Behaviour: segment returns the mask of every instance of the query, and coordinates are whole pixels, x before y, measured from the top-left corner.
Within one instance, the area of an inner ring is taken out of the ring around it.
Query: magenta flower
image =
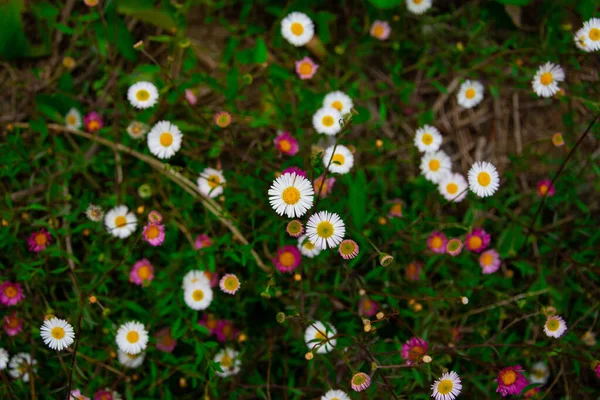
[[[215,332],[216,337],[219,342],[225,342],[230,340],[234,340],[238,335],[238,330],[234,328],[233,323],[227,320],[219,320],[216,327]]]
[[[456,256],[460,254],[462,250],[463,246],[463,243],[457,238],[453,238],[448,241],[446,245],[446,252],[452,256]]]
[[[444,254],[446,250],[447,239],[443,232],[432,232],[429,237],[427,241],[427,245],[429,249],[435,253]]]
[[[151,282],[154,276],[153,267],[148,260],[144,258],[136,262],[132,268],[130,272],[130,281],[138,285],[142,286],[145,281]]]
[[[333,186],[335,183],[335,178],[333,177],[324,180],[324,175],[320,175],[313,183],[313,188],[316,196],[320,194],[320,198],[324,198],[331,194]]]
[[[296,269],[299,264],[301,260],[301,254],[296,246],[286,245],[282,248],[278,249],[277,254],[273,261],[278,270],[283,273],[290,273]]]
[[[314,76],[317,71],[319,67],[316,63],[314,63],[312,59],[308,57],[304,57],[304,58],[295,62],[295,69],[298,76],[303,80],[310,79]]]
[[[94,400],[112,400],[121,399],[121,397],[117,392],[113,391],[112,392],[109,388],[105,388],[105,389],[97,391],[94,396]]]
[[[157,211],[155,210],[153,210],[149,212],[148,217],[148,222],[154,224],[159,224],[162,222],[163,218],[161,214]]]
[[[23,299],[25,298],[20,284],[16,283],[14,284],[9,281],[6,281],[0,285],[0,302],[4,305],[9,306],[13,306],[19,303]]]
[[[421,277],[420,275],[422,266],[422,262],[414,261],[410,263],[407,266],[405,273],[405,278],[410,281],[419,281]]]
[[[354,374],[351,380],[351,386],[353,390],[359,392],[367,389],[370,385],[371,381],[370,376],[362,372],[361,372]]]
[[[161,245],[164,241],[165,237],[165,227],[161,224],[150,223],[145,225],[143,229],[143,239],[151,245],[156,247]]]
[[[500,267],[501,262],[499,254],[495,249],[491,249],[482,253],[479,258],[480,265],[482,269],[483,274],[491,274],[497,271]]]
[[[172,353],[176,346],[177,342],[172,336],[171,329],[170,327],[166,327],[156,332],[156,341],[157,339],[156,347],[158,350],[169,353]]]
[[[422,357],[427,354],[428,348],[428,343],[424,339],[416,337],[412,337],[404,344],[403,344],[401,353],[402,357],[406,360],[406,364],[410,365],[415,364],[421,361]]]
[[[283,154],[291,156],[295,155],[299,150],[298,142],[289,132],[285,132],[276,136],[274,140],[274,143],[278,151]]]
[[[596,374],[596,375],[600,380],[600,363],[598,363],[595,368],[594,370]]]
[[[491,237],[487,232],[480,228],[472,229],[472,232],[468,234],[465,240],[465,245],[468,250],[472,252],[480,253],[487,248],[490,242]]]
[[[39,252],[43,250],[51,244],[51,237],[49,233],[45,228],[41,228],[39,232],[34,232],[30,235],[28,239],[28,243],[29,251],[34,252]]]
[[[84,125],[86,129],[89,133],[94,133],[101,129],[103,126],[103,122],[102,118],[99,113],[98,113],[94,111],[86,115],[84,119]]]
[[[391,28],[388,22],[384,21],[376,20],[372,25],[370,31],[371,36],[377,39],[381,40],[385,40],[389,37],[391,32]]]
[[[555,195],[555,188],[550,179],[543,179],[538,182],[537,187],[537,192],[540,197],[546,196],[550,197]]]
[[[190,89],[186,89],[185,92],[185,97],[188,103],[192,106],[196,105],[197,103],[197,97],[194,92]]]
[[[394,199],[391,201],[392,205],[388,213],[388,217],[391,218],[401,218],[403,215],[402,211],[403,203],[401,199]]]
[[[501,393],[504,397],[508,395],[519,395],[524,388],[528,385],[527,379],[520,373],[525,370],[519,365],[508,367],[501,370],[498,375],[496,381],[498,385],[496,392]]]
[[[370,299],[366,296],[364,296],[360,299],[359,304],[359,315],[368,317],[372,317],[376,315],[378,310],[378,305],[375,301]]]
[[[198,324],[207,328],[211,334],[215,334],[216,332],[217,327],[219,323],[219,320],[215,319],[213,314],[204,314],[202,318],[198,321]]]
[[[306,172],[303,170],[299,168],[292,166],[294,167],[289,167],[285,169],[281,172],[281,176],[287,173],[293,174],[291,173],[296,173],[297,176],[302,176],[306,178]]]
[[[19,318],[15,311],[10,315],[6,315],[4,318],[4,325],[3,327],[8,336],[14,336],[23,330],[22,329],[23,319]]]
[[[200,250],[200,249],[208,247],[212,245],[212,241],[210,237],[208,235],[204,234],[199,234],[196,238],[194,243],[195,247],[196,250]]]
[[[69,396],[67,396],[67,400],[75,400],[73,399],[80,400],[90,400],[90,398],[83,395],[79,389],[78,389],[71,391],[71,392]]]

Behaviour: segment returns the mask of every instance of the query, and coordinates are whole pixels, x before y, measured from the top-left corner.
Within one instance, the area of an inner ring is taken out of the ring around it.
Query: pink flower
[[[452,330],[450,331],[454,342],[457,342],[461,340],[463,336],[462,329],[462,327],[461,326],[457,326],[450,329]]]
[[[429,237],[427,241],[427,245],[429,249],[435,253],[444,254],[446,250],[447,239],[443,232],[432,232]]]
[[[422,266],[422,262],[414,261],[410,263],[407,266],[405,273],[405,278],[410,281],[419,281],[421,277],[420,275]]]
[[[14,284],[9,281],[6,281],[0,285],[0,302],[4,305],[9,306],[13,306],[19,303],[23,299],[25,298],[20,284]]]
[[[105,388],[105,389],[97,391],[94,396],[94,400],[110,400],[121,399],[117,392],[113,391],[112,392],[109,388]]]
[[[540,387],[535,387],[528,390],[528,391],[523,394],[524,398],[531,398],[535,396],[536,394],[540,392]]]
[[[185,92],[185,97],[188,102],[191,106],[193,106],[197,104],[197,97],[194,92],[190,89],[186,89]]]
[[[19,318],[15,311],[10,315],[6,315],[4,318],[4,325],[3,327],[8,336],[14,336],[23,330],[22,329],[23,319]]]
[[[102,118],[99,113],[98,113],[94,111],[87,114],[84,118],[84,125],[87,131],[91,133],[95,133],[103,127],[103,123]]]
[[[302,224],[299,220],[293,220],[288,223],[286,227],[286,231],[289,235],[293,237],[297,237],[301,236],[304,232],[304,228]]]
[[[600,380],[600,363],[598,363],[595,368],[594,370],[596,374],[596,375]]]
[[[169,353],[172,353],[176,346],[177,342],[172,336],[171,329],[170,327],[166,327],[156,332],[156,341],[157,339],[156,347],[158,350]]]
[[[34,252],[39,252],[45,249],[51,242],[51,237],[49,233],[45,228],[41,228],[39,232],[34,232],[30,235],[28,239],[28,243],[29,251]]]
[[[276,136],[274,140],[274,143],[277,149],[280,153],[285,154],[291,156],[295,155],[299,150],[299,146],[297,141],[289,132],[285,132]]]
[[[364,296],[360,299],[359,306],[359,315],[369,317],[371,317],[377,314],[378,309],[378,305],[375,301],[370,299],[366,296]]]
[[[295,67],[297,75],[303,80],[310,79],[314,76],[317,71],[319,67],[316,63],[314,63],[312,59],[308,57],[304,57],[304,58],[295,62]]]
[[[145,281],[150,282],[152,281],[154,276],[153,267],[148,260],[144,258],[136,262],[132,268],[130,272],[130,281],[138,285],[142,286]]]
[[[299,168],[295,167],[288,167],[281,172],[281,176],[287,173],[293,174],[291,173],[296,173],[296,175],[306,177],[306,172]]]
[[[224,111],[219,111],[221,112],[216,113],[214,118],[215,120],[216,125],[222,128],[228,127],[232,120],[231,116],[228,112]]]
[[[360,372],[353,375],[353,376],[351,380],[351,386],[353,390],[359,392],[365,390],[370,386],[371,381],[370,376],[364,373]]]
[[[196,238],[194,243],[195,247],[196,250],[200,250],[200,249],[208,247],[212,245],[212,241],[210,237],[208,235],[204,234],[199,234]]]
[[[215,330],[216,337],[219,342],[225,342],[230,340],[234,340],[238,335],[238,330],[234,328],[233,323],[227,320],[219,320],[217,326]]]
[[[428,343],[423,339],[416,337],[412,337],[404,344],[403,344],[401,353],[402,357],[406,360],[406,364],[410,365],[415,364],[421,361],[422,357],[427,354],[428,348]]]
[[[358,244],[354,241],[350,239],[346,239],[340,243],[338,251],[342,258],[347,259],[352,259],[356,257],[359,253],[359,248]]]
[[[456,256],[460,254],[462,250],[463,246],[463,244],[459,239],[455,238],[453,238],[448,241],[446,245],[446,252],[452,256]]]
[[[83,395],[79,389],[78,389],[71,391],[71,392],[69,396],[67,396],[67,400],[75,400],[73,399],[82,400],[90,400],[90,398]]]
[[[228,294],[233,295],[238,291],[241,285],[240,281],[235,274],[225,274],[221,279],[219,283],[220,288],[223,292]]]
[[[497,271],[500,267],[501,262],[500,259],[499,254],[495,249],[491,249],[482,253],[479,258],[480,265],[482,269],[483,274],[491,274]]]
[[[537,192],[540,197],[546,196],[550,197],[555,195],[555,188],[550,179],[543,179],[538,182],[537,187]]]
[[[282,248],[278,249],[277,254],[273,262],[279,271],[283,273],[290,273],[296,269],[299,264],[301,260],[301,254],[296,246],[286,245]]]
[[[389,211],[388,213],[388,217],[391,218],[400,218],[403,216],[402,209],[403,203],[401,199],[393,199],[392,202],[392,206]]]
[[[204,273],[208,279],[209,279],[211,288],[213,288],[218,285],[220,280],[219,278],[219,274],[216,272],[204,271]]]
[[[480,253],[486,248],[488,247],[491,238],[489,234],[484,230],[480,228],[472,229],[472,232],[468,234],[465,240],[465,245],[468,250],[472,252]]]
[[[207,328],[211,334],[215,334],[219,323],[219,320],[215,319],[213,314],[204,314],[202,318],[198,321],[198,324]]]
[[[316,196],[320,194],[320,198],[324,198],[331,194],[333,186],[335,183],[335,178],[333,177],[324,180],[324,175],[320,175],[313,183],[313,188]]]
[[[161,224],[150,223],[145,225],[143,229],[143,239],[151,245],[154,246],[160,246],[164,242],[165,236],[165,227]]]
[[[376,20],[372,25],[370,31],[371,36],[380,40],[386,40],[390,36],[391,30],[389,23],[385,21]]]
[[[508,367],[501,370],[498,375],[496,381],[498,385],[496,392],[501,393],[504,397],[508,395],[519,395],[524,388],[528,385],[527,379],[520,373],[525,370],[519,365]]]
[[[148,221],[149,223],[158,224],[162,222],[163,218],[161,214],[157,211],[155,210],[153,210],[149,212],[148,217]]]

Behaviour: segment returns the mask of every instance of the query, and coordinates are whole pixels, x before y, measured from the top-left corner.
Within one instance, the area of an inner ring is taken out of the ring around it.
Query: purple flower
[[[39,252],[45,249],[51,242],[51,237],[49,233],[45,228],[41,228],[39,232],[34,232],[30,235],[28,239],[28,243],[29,251],[34,252]]]
[[[472,252],[480,253],[487,248],[490,242],[491,237],[487,232],[479,228],[475,228],[472,232],[468,234],[465,240],[465,245],[468,250]]]
[[[283,273],[290,273],[296,269],[299,264],[301,260],[301,254],[297,247],[290,245],[286,245],[282,248],[278,249],[277,254],[273,261],[278,270]]]
[[[99,113],[98,113],[94,111],[86,115],[84,119],[84,125],[87,131],[91,133],[95,133],[103,127],[103,122],[102,118]]]
[[[151,245],[154,246],[160,246],[164,242],[165,236],[165,229],[164,225],[156,223],[150,223],[145,225],[143,229],[143,239]]]
[[[416,337],[411,337],[402,347],[402,356],[406,361],[407,365],[415,364],[421,361],[422,357],[427,354],[428,348],[428,343],[424,339]]]
[[[19,303],[23,299],[25,298],[20,284],[16,283],[14,284],[9,281],[6,281],[0,285],[0,302],[4,305],[9,306],[13,306]]]
[[[502,396],[513,395],[519,395],[524,388],[528,385],[527,379],[520,373],[525,370],[519,365],[504,368],[500,371],[496,380],[498,384],[497,392],[502,394]]]
[[[172,336],[171,329],[170,327],[165,327],[157,332],[156,335],[157,342],[156,347],[157,349],[171,354],[176,346],[177,342]]]
[[[301,169],[294,166],[293,167],[289,167],[282,171],[281,174],[282,175],[289,173],[291,174],[296,173],[297,176],[301,176],[306,178],[306,172]]]
[[[145,281],[152,282],[154,275],[153,267],[148,260],[144,258],[136,262],[132,268],[130,272],[130,281],[138,285],[142,286]]]

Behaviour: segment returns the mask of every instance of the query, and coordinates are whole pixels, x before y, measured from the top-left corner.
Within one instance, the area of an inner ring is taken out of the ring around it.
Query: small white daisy
[[[151,153],[159,158],[164,159],[170,158],[180,149],[182,141],[183,135],[177,126],[167,121],[160,121],[153,126],[148,135],[147,140],[148,146]]]
[[[480,82],[468,80],[463,82],[459,89],[457,96],[457,100],[460,105],[465,108],[472,108],[476,106],[483,100],[484,96],[484,86]]]
[[[203,310],[209,307],[212,301],[213,297],[213,292],[210,283],[206,283],[201,281],[188,285],[184,291],[184,298],[185,302],[191,309],[196,310]]]
[[[332,389],[325,393],[321,398],[321,400],[351,400],[349,396],[344,392],[341,390],[334,390]]]
[[[432,0],[406,0],[407,7],[410,12],[416,14],[422,14],[432,7]]]
[[[283,19],[281,23],[281,32],[283,37],[290,43],[295,46],[302,46],[308,43],[312,38],[314,34],[314,25],[311,19],[306,14],[298,12],[292,12]]]
[[[82,117],[79,111],[75,108],[71,108],[65,117],[65,125],[69,128],[75,129],[79,129],[82,125]]]
[[[442,143],[442,137],[438,129],[432,126],[428,125],[424,125],[423,127],[419,128],[416,132],[414,140],[415,145],[420,152],[433,152],[438,151]]]
[[[12,356],[9,365],[9,375],[15,379],[21,378],[25,383],[29,382],[30,376],[29,377],[30,372],[36,373],[37,369],[35,366],[38,362],[36,360],[31,358],[30,354],[26,353],[19,353]]]
[[[439,185],[439,189],[440,193],[446,200],[456,202],[461,202],[465,198],[467,194],[468,184],[465,178],[461,174],[457,173],[450,173],[440,180]]]
[[[547,320],[544,326],[544,331],[548,337],[558,338],[561,337],[567,329],[567,325],[563,318],[559,316],[552,316],[547,318]]]
[[[451,161],[448,155],[442,151],[437,151],[435,152],[425,153],[422,157],[420,166],[421,172],[428,180],[434,183],[438,183],[450,173],[451,173]]]
[[[211,198],[215,198],[223,193],[223,188],[226,181],[222,171],[216,169],[210,168],[206,168],[200,175],[197,181],[198,186],[200,193]]]
[[[44,321],[40,329],[41,336],[45,344],[52,349],[60,351],[69,347],[74,341],[75,335],[73,327],[66,321],[58,318],[52,318],[52,319]]]
[[[210,280],[204,271],[200,270],[191,270],[184,276],[183,281],[182,287],[185,291],[188,287],[193,284],[200,283],[210,286]]]
[[[346,146],[340,145],[332,145],[325,150],[323,156],[323,160],[324,166],[334,173],[344,174],[348,173],[354,164],[354,156],[350,150]],[[333,152],[335,147],[335,153]]]
[[[333,108],[339,111],[342,115],[350,113],[354,105],[352,99],[346,94],[340,91],[335,91],[327,94],[324,99],[323,104],[323,108]]]
[[[137,321],[130,321],[121,325],[117,331],[116,342],[120,350],[131,355],[136,355],[146,349],[148,341],[148,333],[143,324]]]
[[[126,238],[132,234],[136,230],[137,224],[137,219],[134,213],[129,211],[127,207],[123,205],[119,205],[107,212],[104,219],[106,228],[113,236],[121,238]]]
[[[157,103],[159,96],[158,90],[155,85],[150,82],[142,81],[136,83],[129,87],[127,96],[130,103],[133,107],[140,109],[145,109],[153,106]]]
[[[9,359],[9,354],[4,348],[0,348],[0,371],[6,369],[8,365]]]
[[[558,85],[561,82],[565,80],[565,73],[561,66],[548,62],[540,67],[539,68],[532,81],[532,86],[535,93],[541,97],[550,97],[557,93],[560,89]]]
[[[321,249],[315,245],[309,240],[307,235],[303,235],[298,238],[298,247],[302,255],[313,258],[321,253]]]
[[[493,195],[498,190],[500,178],[495,166],[488,162],[475,162],[468,173],[469,188],[479,197],[487,197]]]
[[[595,51],[600,50],[600,18],[593,18],[588,21],[584,23],[583,29],[584,29],[586,34],[585,37],[585,46],[591,51]]]
[[[345,231],[345,224],[338,214],[325,211],[321,211],[311,216],[306,225],[306,234],[311,242],[317,247],[321,249],[334,248],[344,239]]]
[[[316,112],[313,116],[313,126],[318,133],[322,133],[328,135],[334,135],[341,131],[340,121],[342,118],[342,114],[336,109],[332,107],[323,107]]]
[[[149,127],[148,125],[138,121],[133,121],[128,125],[127,129],[126,129],[130,137],[137,140],[143,138],[145,134],[149,131]]]
[[[550,375],[550,372],[547,366],[543,361],[539,361],[532,365],[531,373],[529,376],[531,383],[538,383],[543,385],[546,384]]]
[[[306,178],[295,173],[285,173],[277,178],[271,186],[268,192],[270,204],[277,214],[281,215],[286,214],[288,218],[302,217],[313,205],[314,197],[314,191],[312,183]]]
[[[214,358],[214,362],[218,362],[223,372],[216,371],[216,374],[221,377],[228,377],[239,373],[241,365],[241,361],[239,358],[239,353],[228,347],[223,349],[216,354]]]
[[[585,28],[581,28],[575,33],[574,37],[574,41],[575,43],[577,48],[583,51],[587,52],[591,52],[592,50],[586,45],[586,41],[587,31]]]
[[[335,346],[337,341],[334,337],[337,333],[336,329],[331,324],[327,323],[327,325],[319,321],[315,321],[307,327],[304,336],[305,342],[311,351],[317,344],[318,346],[315,351],[319,354],[331,352]]]
[[[443,373],[441,377],[433,383],[432,388],[432,396],[437,400],[453,400],[460,394],[462,387],[461,381],[459,375],[452,371],[448,373]]]
[[[145,358],[145,353],[131,354],[118,350],[118,359],[121,364],[127,368],[133,369],[137,368],[142,365]]]

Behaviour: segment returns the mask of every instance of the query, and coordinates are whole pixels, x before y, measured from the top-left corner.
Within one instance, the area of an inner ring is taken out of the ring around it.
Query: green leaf
[[[387,9],[395,7],[403,3],[403,0],[369,0],[370,4],[371,3],[376,7],[382,9]]]
[[[13,59],[25,55],[31,46],[24,32],[21,20],[20,12],[23,7],[23,1],[9,1],[0,3],[0,57],[8,59]]]
[[[140,7],[135,4],[130,4],[130,1],[123,1],[118,3],[117,9],[119,13],[129,16],[154,25],[158,27],[170,30],[176,28],[176,23],[172,15],[162,10],[152,9],[148,9],[144,7]]]
[[[497,2],[508,5],[513,5],[524,6],[528,5],[533,1],[531,0],[496,0]]]
[[[265,42],[262,38],[258,38],[256,42],[256,45],[254,51],[254,62],[261,64],[267,62],[268,50]]]
[[[363,227],[366,221],[366,206],[367,200],[366,196],[367,190],[367,181],[366,176],[363,170],[359,170],[356,175],[356,179],[349,188],[349,198],[352,218],[353,222],[358,230],[362,230]]]

